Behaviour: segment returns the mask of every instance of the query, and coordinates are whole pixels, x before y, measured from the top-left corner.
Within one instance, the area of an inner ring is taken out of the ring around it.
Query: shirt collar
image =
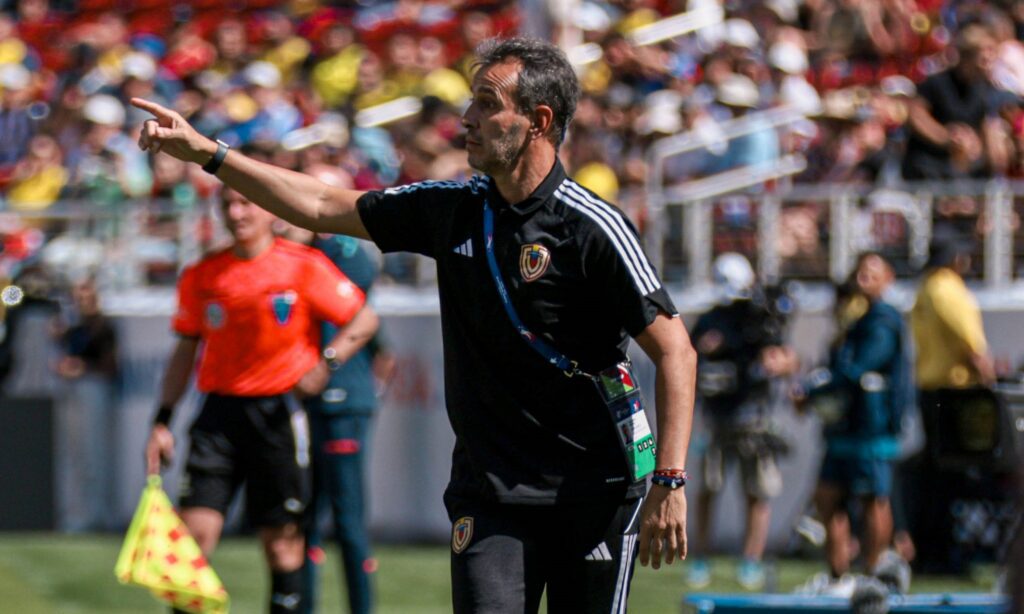
[[[497,189],[495,181],[491,178],[489,182],[488,198],[497,209],[507,206],[513,211],[520,215],[526,215],[535,211],[551,198],[554,193],[566,178],[565,170],[557,156],[553,166],[545,178],[527,198],[520,202],[509,205]]]

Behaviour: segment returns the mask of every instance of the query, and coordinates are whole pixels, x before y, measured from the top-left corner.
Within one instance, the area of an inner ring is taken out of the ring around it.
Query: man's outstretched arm
[[[296,225],[319,232],[328,232],[370,239],[356,208],[356,201],[364,192],[333,187],[307,175],[254,160],[232,149],[227,155],[216,174],[224,183],[261,207]],[[217,143],[196,131],[181,115],[156,103],[134,97],[130,104],[155,115],[155,119],[146,121],[138,143],[141,149],[156,152],[163,152],[177,159],[202,165],[207,163],[217,151]]]

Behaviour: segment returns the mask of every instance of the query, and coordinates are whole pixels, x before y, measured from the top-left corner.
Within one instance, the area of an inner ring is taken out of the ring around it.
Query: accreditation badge
[[[634,481],[642,479],[654,470],[656,449],[655,440],[644,410],[642,396],[630,363],[625,361],[599,373],[594,381],[610,414],[629,469]]]

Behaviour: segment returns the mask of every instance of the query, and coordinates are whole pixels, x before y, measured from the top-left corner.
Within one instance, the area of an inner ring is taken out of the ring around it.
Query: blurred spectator
[[[941,422],[949,420],[949,414],[943,410],[949,389],[965,389],[994,383],[996,375],[983,328],[981,313],[976,301],[961,276],[970,269],[971,246],[962,240],[947,239],[931,246],[931,257],[911,313],[911,324],[916,352],[916,381],[918,388],[918,401],[926,438],[924,456],[927,467],[922,473],[920,488],[933,494],[929,503],[920,514],[914,514],[913,538],[918,547],[918,562],[924,569],[934,572],[962,572],[965,561],[954,560],[953,523],[950,508],[958,490],[950,485],[959,482],[958,473],[934,465],[940,445]]]
[[[62,164],[62,154],[58,144],[51,136],[39,134],[33,137],[30,142],[28,155],[17,164],[12,174],[7,196],[9,207],[14,210],[25,211],[36,211],[45,209],[55,202],[67,181],[67,173]]]
[[[783,344],[784,329],[773,299],[763,288],[757,286],[754,271],[746,258],[736,253],[725,253],[716,258],[714,265],[715,282],[722,295],[721,302],[699,318],[690,333],[699,356],[697,389],[709,433],[707,447],[703,460],[703,487],[697,502],[697,528],[693,548],[694,558],[687,566],[687,580],[692,587],[703,587],[711,582],[711,570],[707,560],[712,532],[713,503],[722,490],[728,465],[737,464],[746,501],[745,532],[741,563],[737,570],[737,581],[747,590],[758,590],[764,587],[766,577],[762,559],[766,545],[771,512],[770,500],[781,493],[783,484],[777,461],[783,441],[773,420],[772,383],[783,376],[793,373],[798,365],[795,353]]]
[[[778,158],[779,150],[778,138],[775,130],[765,123],[757,122],[755,129],[745,135],[730,140],[725,153],[711,162],[710,172],[720,172],[736,168],[767,166]],[[755,83],[749,78],[742,75],[734,74],[725,78],[717,88],[716,99],[727,110],[732,118],[741,118],[752,110],[757,108],[760,102],[760,94]]]
[[[66,508],[62,510],[61,527],[70,531],[96,530],[110,528],[109,502],[114,499],[112,475],[115,460],[116,422],[115,416],[118,376],[118,337],[113,323],[102,313],[94,279],[86,278],[75,282],[71,290],[72,304],[64,315],[59,334],[62,355],[56,367],[58,374],[67,382],[68,392],[62,415],[67,424],[60,432],[69,434],[68,440],[60,443],[67,464],[61,472]]]
[[[35,123],[29,114],[28,105],[31,99],[31,73],[22,64],[0,64],[0,133],[4,137],[0,141],[0,179],[13,168],[16,163],[22,159],[27,152],[29,142],[36,129]]]
[[[957,60],[953,66],[928,78],[918,87],[917,96],[911,101],[909,120],[911,130],[902,175],[907,179],[940,179],[956,177],[982,177],[1006,171],[1008,159],[1001,124],[994,104],[995,93],[990,81],[996,45],[988,29],[978,23],[967,26],[958,33],[956,41]]]
[[[884,299],[895,275],[891,264],[877,253],[867,252],[860,256],[853,277],[855,292],[844,302],[837,302],[840,323],[839,337],[831,349],[828,368],[813,371],[799,393],[799,400],[813,404],[824,424],[826,450],[814,499],[816,507],[826,527],[826,556],[832,579],[837,581],[848,572],[852,561],[850,504],[855,498],[860,500],[864,526],[863,563],[868,573],[873,573],[892,537],[893,521],[890,500],[893,484],[893,463],[899,451],[898,438],[902,425],[902,413],[909,397],[909,378],[902,315]]]

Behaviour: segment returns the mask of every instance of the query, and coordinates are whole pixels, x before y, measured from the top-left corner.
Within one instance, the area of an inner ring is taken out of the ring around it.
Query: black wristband
[[[153,425],[159,425],[168,426],[173,413],[173,409],[171,406],[163,405],[159,407],[159,408],[153,420]]]
[[[202,166],[202,170],[210,174],[215,175],[221,166],[230,148],[228,144],[218,139],[217,142],[218,147],[214,155],[207,163]]]

